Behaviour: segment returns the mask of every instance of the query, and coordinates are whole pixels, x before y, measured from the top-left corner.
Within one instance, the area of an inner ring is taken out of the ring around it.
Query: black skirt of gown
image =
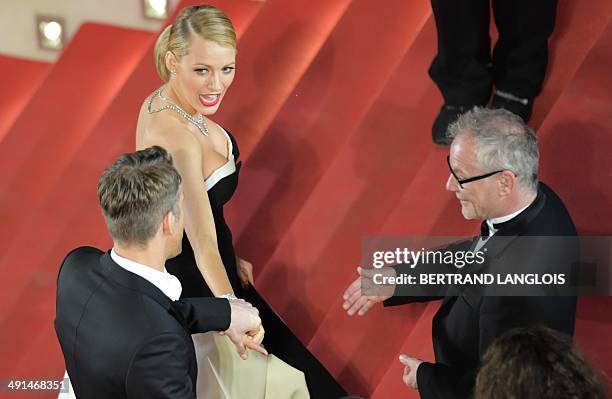
[[[292,366],[304,372],[311,398],[316,399],[338,398],[347,394],[344,390],[292,332],[252,286],[244,290],[239,281],[231,231],[224,220],[223,206],[229,201],[236,190],[241,162],[237,163],[235,172],[219,180],[208,192],[209,199],[215,224],[219,253],[236,296],[245,299],[258,309],[266,332],[263,343],[269,353],[273,354]],[[193,250],[185,233],[182,243],[182,252],[177,257],[170,259],[166,262],[166,269],[180,279],[183,288],[181,297],[193,297],[214,296],[203,278],[196,264]],[[228,131],[233,147],[234,160],[238,161],[239,153],[235,140]]]

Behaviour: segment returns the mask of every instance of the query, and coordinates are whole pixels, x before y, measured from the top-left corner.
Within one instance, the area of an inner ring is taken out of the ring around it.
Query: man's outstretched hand
[[[363,269],[360,267],[357,268],[359,275],[355,281],[349,285],[343,296],[344,301],[343,308],[350,317],[356,313],[361,316],[371,309],[374,305],[392,297],[395,289],[395,285],[389,285],[375,284],[373,279],[376,274],[381,274],[386,277],[395,277],[396,273],[394,269],[389,267],[385,267],[378,269]]]

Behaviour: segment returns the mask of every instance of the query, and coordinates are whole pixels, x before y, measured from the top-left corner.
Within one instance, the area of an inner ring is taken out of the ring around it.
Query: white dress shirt
[[[495,218],[487,219],[486,222],[489,228],[489,237],[490,237],[496,233],[499,230],[494,228],[494,224],[498,224],[503,223],[512,219],[517,216],[521,213],[527,208],[531,205],[531,203],[515,212],[508,215],[503,216]]]
[[[479,238],[474,248],[474,251],[479,251],[489,239],[499,230],[494,228],[494,224],[503,223],[512,219],[516,217],[531,205],[531,203],[517,211],[507,215],[499,217],[488,219],[485,220],[489,230],[488,233],[488,237],[479,237]]]
[[[163,272],[157,270],[153,268],[120,256],[112,249],[110,254],[113,261],[126,270],[139,276],[145,279],[151,283],[164,293],[169,298],[173,301],[179,300],[182,290],[182,286],[177,277],[167,272],[165,268]]]

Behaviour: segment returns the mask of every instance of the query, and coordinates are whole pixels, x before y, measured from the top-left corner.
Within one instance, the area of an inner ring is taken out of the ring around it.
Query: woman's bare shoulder
[[[201,155],[201,146],[196,138],[181,121],[162,114],[149,114],[150,118],[137,145],[140,147],[145,148],[155,145],[161,146],[172,153],[177,152],[185,152],[189,154],[197,154]]]

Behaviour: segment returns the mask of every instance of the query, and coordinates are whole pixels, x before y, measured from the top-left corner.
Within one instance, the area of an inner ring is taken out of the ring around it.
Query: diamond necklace
[[[163,95],[162,93],[163,85],[151,96],[148,102],[148,113],[156,113],[166,109],[170,109],[176,112],[185,119],[190,122],[198,128],[204,136],[209,136],[209,132],[208,127],[202,115],[199,113],[197,118],[195,118],[189,114],[169,98]],[[155,97],[158,97],[168,103],[157,109],[152,109],[152,103]]]

